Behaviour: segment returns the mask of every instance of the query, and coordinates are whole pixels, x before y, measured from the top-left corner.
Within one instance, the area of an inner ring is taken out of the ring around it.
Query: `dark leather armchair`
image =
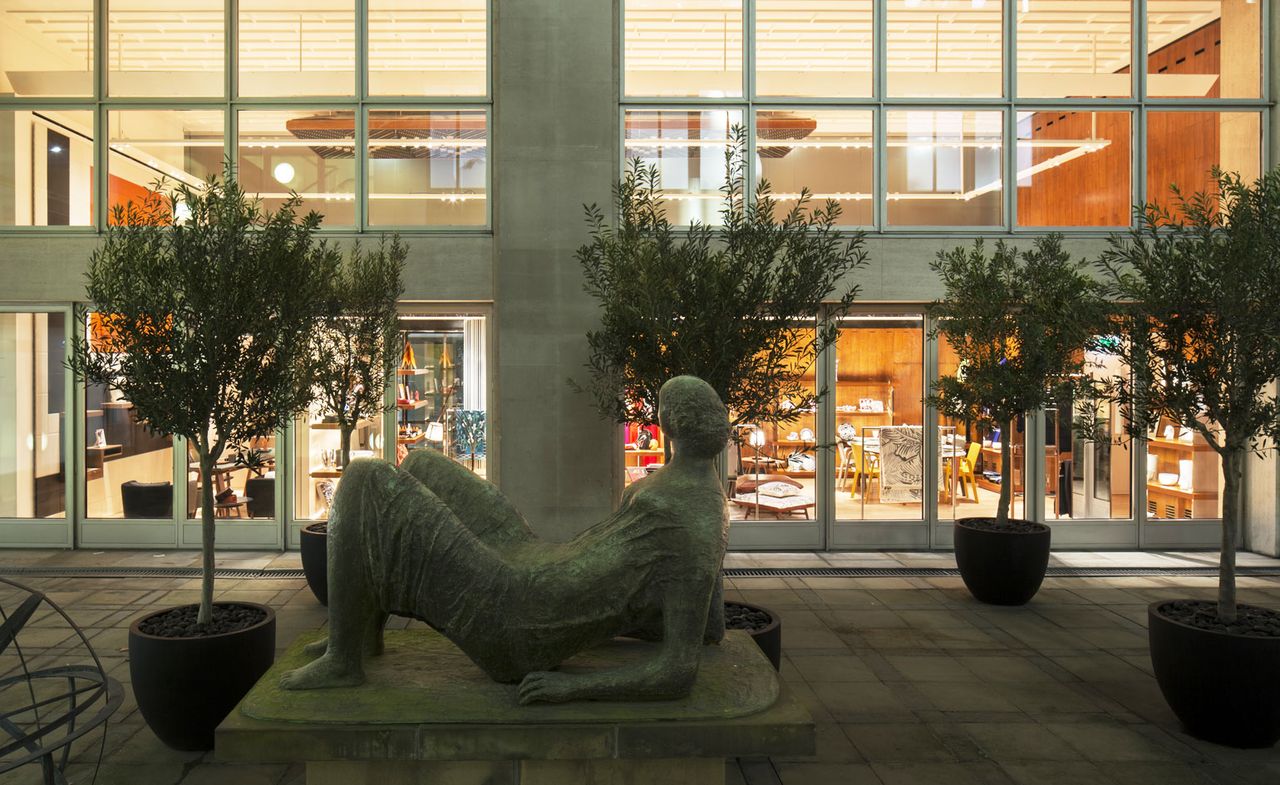
[[[250,517],[255,518],[273,518],[275,514],[275,487],[276,479],[272,477],[249,477],[245,483],[245,495],[250,499],[247,503],[247,510]]]
[[[172,517],[173,484],[169,482],[145,483],[130,480],[121,484],[121,496],[124,518],[150,518],[163,519]]]

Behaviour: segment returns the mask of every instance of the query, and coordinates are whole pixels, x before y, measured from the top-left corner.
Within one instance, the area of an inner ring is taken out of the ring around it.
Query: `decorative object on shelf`
[[[642,426],[637,430],[635,444],[637,449],[642,450],[648,450],[652,442],[652,435],[646,427]]]
[[[409,340],[406,338],[404,342],[400,366],[401,370],[416,370],[416,360],[414,350]]]
[[[1158,485],[1169,487],[1173,487],[1179,484],[1179,474],[1172,472],[1159,472],[1157,478]]]
[[[1178,440],[1184,442],[1192,442],[1194,438],[1194,433],[1192,429],[1184,426],[1179,428]]]
[[[105,448],[107,444],[105,430],[101,428],[95,429],[95,437],[94,446],[100,448]]]
[[[1172,424],[1168,424],[1165,428],[1163,432],[1163,438],[1167,440],[1174,440],[1176,431],[1176,426]]]
[[[1179,460],[1178,486],[1181,490],[1189,492],[1193,490],[1194,474],[1194,460],[1187,458]]]
[[[837,428],[837,435],[842,441],[851,442],[857,438],[857,429],[850,423],[840,423]]]
[[[815,471],[816,463],[813,456],[802,451],[796,451],[787,456],[788,470],[796,472],[811,472]]]
[[[801,441],[810,442],[814,441],[814,433],[812,429],[806,427],[800,430],[799,437]]]
[[[1147,481],[1150,482],[1154,480],[1156,476],[1158,468],[1158,456],[1152,453],[1148,453],[1146,457],[1147,463],[1147,469],[1146,473]]]
[[[793,431],[788,434],[787,440],[792,441],[797,441],[800,439],[800,435],[798,431]]]

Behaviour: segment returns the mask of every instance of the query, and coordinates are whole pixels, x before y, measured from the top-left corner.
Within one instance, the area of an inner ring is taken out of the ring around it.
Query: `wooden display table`
[[[281,673],[306,661],[300,649],[319,633],[298,639],[216,731],[216,758],[234,762],[306,762],[307,785],[396,785],[428,782],[449,785],[478,782],[565,785],[608,782],[683,785],[723,784],[726,758],[814,754],[815,730],[810,714],[785,692],[767,659],[745,632],[729,632],[723,645],[704,647],[698,678],[690,697],[674,701],[630,702],[593,701],[553,705],[518,706],[515,686],[494,683],[455,647],[433,630],[387,631],[385,655],[370,659],[365,686],[288,693],[277,686]],[[577,656],[563,670],[610,667],[653,653],[655,644],[621,640]]]

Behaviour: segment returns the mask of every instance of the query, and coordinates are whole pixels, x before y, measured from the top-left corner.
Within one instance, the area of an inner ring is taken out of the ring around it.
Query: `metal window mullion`
[[[76,444],[85,444],[85,382],[79,374],[69,373],[65,376],[64,393],[64,410],[70,413],[68,427],[63,429],[64,442],[62,446],[67,457],[65,470],[69,479],[64,486],[64,503],[69,526],[69,545],[75,548],[81,539],[81,528],[88,516],[87,505],[86,450],[76,448]],[[74,306],[68,310],[65,332],[76,344],[85,337],[84,325],[77,317]]]
[[[94,206],[90,223],[100,231],[107,227],[109,212],[109,178],[108,174],[109,158],[108,126],[104,104],[107,90],[107,39],[109,32],[109,0],[94,0],[93,5],[94,20],[94,85],[93,132],[94,140],[92,156],[95,169],[95,175],[90,185],[94,198]]]
[[[755,99],[757,91],[756,82],[756,0],[743,0],[743,28],[742,83],[743,95],[749,105]]]
[[[872,166],[873,170],[872,226],[875,232],[883,232],[887,224],[887,114],[885,108],[887,88],[887,0],[872,0],[873,5],[872,34],[872,96],[875,103],[872,110],[873,152]]]
[[[227,0],[224,9],[224,93],[223,100],[224,122],[224,159],[238,175],[239,165],[237,100],[239,88],[239,54],[238,50],[239,32],[238,24],[239,0]]]
[[[923,329],[924,392],[927,399],[923,402],[923,423],[927,462],[925,467],[934,467],[925,472],[926,489],[934,487],[934,491],[925,493],[924,521],[926,525],[927,548],[933,551],[937,546],[935,530],[939,522],[939,506],[938,480],[936,476],[930,481],[930,473],[937,472],[940,465],[941,435],[937,409],[928,403],[927,397],[939,377],[939,337],[934,331],[935,318],[925,311],[922,325]],[[953,478],[947,488],[954,507],[955,481],[954,473],[958,471],[958,459],[953,459]]]
[[[1001,180],[1005,186],[1002,194],[1003,212],[1002,221],[1006,231],[1012,231],[1017,225],[1017,151],[1017,26],[1018,0],[1002,0],[1002,43],[1003,89],[1006,102],[1002,124],[1004,138],[1001,150],[1002,169]]]
[[[365,231],[368,224],[368,110],[364,103],[368,96],[368,0],[355,0],[356,60],[355,88],[356,104],[354,111],[356,181],[355,186],[355,207],[354,224],[357,232]]]

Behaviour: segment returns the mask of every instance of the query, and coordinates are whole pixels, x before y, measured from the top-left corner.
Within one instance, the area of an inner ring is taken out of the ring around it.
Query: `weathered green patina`
[[[496,488],[440,454],[424,450],[413,453],[400,468],[375,460],[354,461],[347,469],[335,500],[329,530],[329,591],[330,637],[310,649],[319,658],[281,677],[282,689],[301,689],[350,686],[364,683],[364,658],[382,653],[384,624],[389,613],[421,619],[445,635],[495,681],[519,684],[520,703],[584,700],[656,700],[687,696],[694,683],[703,644],[720,642],[724,633],[719,577],[729,527],[725,499],[714,462],[728,439],[728,415],[713,389],[697,378],[684,376],[669,380],[660,392],[660,422],[674,449],[672,459],[660,470],[628,488],[616,513],[564,545],[539,541],[523,518]],[[650,656],[608,668],[579,672],[553,670],[572,656],[620,635],[661,642]]]

